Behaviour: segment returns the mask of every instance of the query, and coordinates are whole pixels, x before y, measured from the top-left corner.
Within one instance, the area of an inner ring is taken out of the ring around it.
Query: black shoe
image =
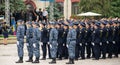
[[[107,57],[111,59],[113,57],[109,56]]]
[[[46,60],[46,58],[42,58],[41,60]]]
[[[94,60],[100,60],[98,59],[91,59]]]
[[[39,63],[39,60],[36,60],[31,63]]]
[[[51,63],[50,61],[49,64],[56,64],[56,59],[52,59]]]
[[[75,58],[76,61],[78,61],[78,58]]]
[[[39,58],[35,58],[37,59],[31,63],[39,63]]]
[[[30,59],[25,62],[34,62],[32,61],[34,60]]]
[[[85,58],[81,58],[80,60],[85,60]]]
[[[23,60],[19,60],[17,61],[15,62],[17,63],[23,63]]]
[[[102,57],[101,59],[106,59],[106,57]]]
[[[70,61],[65,64],[74,64],[74,61],[71,59],[68,60]]]
[[[62,60],[62,58],[58,58],[58,60]]]

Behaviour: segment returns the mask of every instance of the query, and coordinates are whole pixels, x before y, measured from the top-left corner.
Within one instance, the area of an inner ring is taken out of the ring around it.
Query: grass
[[[15,38],[17,37],[13,35],[9,35],[8,39],[9,38]],[[0,35],[0,39],[3,39],[4,38],[3,35]]]

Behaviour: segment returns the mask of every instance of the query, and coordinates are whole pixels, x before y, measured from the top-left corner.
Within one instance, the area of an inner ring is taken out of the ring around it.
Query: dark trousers
[[[78,59],[79,57],[79,53],[80,45],[78,44],[76,44],[75,51],[75,59]]]
[[[63,47],[63,56],[66,60],[68,57],[68,49],[66,45],[66,42],[65,45]]]
[[[92,49],[92,45],[91,42],[87,42],[86,49],[87,54],[87,58],[90,58],[91,56]]]
[[[57,49],[58,54],[58,58],[62,58],[63,54],[63,44],[58,44],[58,51]]]
[[[93,47],[94,57],[95,59],[99,59],[100,55],[100,45],[97,44],[99,43],[95,43],[95,45]]]
[[[44,58],[46,58],[47,51],[47,47],[48,45],[48,50],[49,58],[51,58],[50,51],[50,47],[47,43],[43,43],[42,47],[43,57]]]
[[[101,49],[102,58],[106,58],[107,48],[107,43],[106,42],[102,42]]]
[[[115,57],[118,57],[119,49],[119,42],[117,40],[116,43],[114,45],[114,50],[113,50]]]
[[[109,42],[108,47],[108,57],[111,58],[112,58],[113,51],[114,47],[112,46],[114,46],[112,42]]]
[[[85,59],[85,44],[82,43],[81,47],[80,45],[80,54],[82,59]]]

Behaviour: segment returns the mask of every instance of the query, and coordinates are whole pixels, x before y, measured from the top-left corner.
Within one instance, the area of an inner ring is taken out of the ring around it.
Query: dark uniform
[[[79,32],[79,38],[80,50],[81,59],[85,59],[85,24],[86,23],[82,22],[81,21],[80,26],[82,26],[82,27]]]
[[[108,58],[112,58],[113,50],[114,49],[113,46],[113,27],[112,26],[108,27],[107,31],[108,29]],[[110,20],[109,23],[111,26],[113,24]]]
[[[63,37],[62,37],[64,29],[60,26],[62,25],[61,24],[57,24],[61,27],[56,30],[58,30],[58,49],[57,53],[58,51],[58,56],[59,60],[62,60],[63,48]]]
[[[48,42],[49,36],[48,37],[49,34],[47,28],[45,27],[45,23],[42,23],[43,27],[44,26],[41,31],[41,42],[43,43],[42,48],[43,54],[43,58],[41,59],[45,60],[46,59],[47,49]]]
[[[101,31],[101,49],[102,55],[102,59],[105,59],[106,58],[107,48],[107,36],[106,38],[107,32],[107,28],[105,27],[106,23],[106,22],[102,22],[103,26],[104,25],[103,29],[102,27],[100,33]]]
[[[100,54],[100,27],[99,29],[100,24],[98,23],[96,23],[94,27],[95,28],[92,34],[92,43],[93,47],[94,57],[95,59],[93,60],[99,60]]]
[[[86,38],[86,46],[87,58],[89,59],[91,57],[92,49],[92,43],[91,45],[92,37],[91,38],[92,31],[90,25],[90,23],[88,23],[86,24],[90,27],[86,28],[85,40]]]
[[[113,52],[116,58],[117,57],[118,59],[118,55],[119,45],[119,27],[117,25],[118,21],[114,21],[114,28],[113,33],[114,31],[113,36],[113,40],[114,48]]]
[[[64,56],[66,60],[68,57],[68,52],[67,43],[66,45],[67,39],[68,29],[64,29],[63,36],[62,34],[63,38],[63,58]],[[69,26],[65,24],[64,26]]]

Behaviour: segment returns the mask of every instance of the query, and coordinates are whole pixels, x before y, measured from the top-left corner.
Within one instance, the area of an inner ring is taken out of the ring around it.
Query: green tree
[[[26,10],[26,8],[25,4],[23,0],[10,0],[10,10],[11,12],[23,10]],[[0,9],[3,11],[5,11],[5,1],[2,1],[2,3],[0,3]]]
[[[61,5],[57,3],[54,3],[54,19],[58,19],[62,17],[63,17],[63,11],[60,11],[59,8]],[[46,8],[49,14],[50,17],[50,6],[49,6]]]
[[[87,12],[91,11],[92,12],[101,13],[103,16],[108,17],[110,12],[110,0],[81,0],[79,4],[80,10],[80,12]]]
[[[110,13],[112,17],[120,17],[120,0],[111,0],[111,1],[110,5],[111,3]]]

